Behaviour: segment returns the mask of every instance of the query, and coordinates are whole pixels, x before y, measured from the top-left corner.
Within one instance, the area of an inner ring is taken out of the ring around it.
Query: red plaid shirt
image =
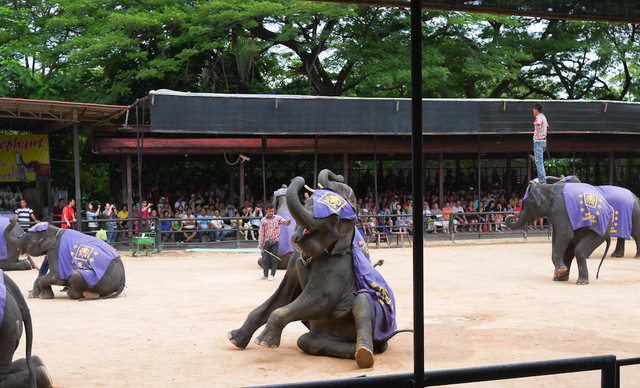
[[[544,141],[546,140],[548,124],[545,114],[540,113],[535,117],[534,128],[534,132],[533,141]]]
[[[263,217],[260,222],[259,235],[258,243],[259,241],[259,247],[262,248],[266,242],[272,242],[279,241],[280,235],[280,224],[289,225],[290,223],[290,219],[289,221],[279,215],[275,215],[271,218]]]

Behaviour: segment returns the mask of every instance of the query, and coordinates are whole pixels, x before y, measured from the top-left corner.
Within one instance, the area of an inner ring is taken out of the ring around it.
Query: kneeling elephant
[[[51,285],[68,286],[68,298],[75,299],[87,298],[91,299],[117,297],[125,288],[125,272],[123,263],[117,251],[100,239],[69,229],[63,229],[44,223],[39,223],[17,238],[10,234],[16,223],[12,219],[4,234],[5,239],[9,245],[28,253],[33,256],[38,256],[46,253],[50,267],[50,271],[36,279],[30,297],[39,297],[45,299],[50,299],[54,297]]]

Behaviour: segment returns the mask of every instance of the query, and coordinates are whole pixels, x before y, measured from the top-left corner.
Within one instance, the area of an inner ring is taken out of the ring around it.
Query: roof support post
[[[267,145],[267,140],[265,136],[262,136],[262,174],[263,194],[262,207],[265,208],[266,204],[266,167],[265,156]]]
[[[313,188],[315,189],[317,188],[317,184],[318,166],[318,137],[319,136],[315,135],[314,140],[314,164],[313,183],[314,181]]]
[[[244,204],[245,190],[245,184],[244,180],[245,176],[245,168],[244,163],[246,162],[242,158],[240,163],[239,170],[239,198],[240,210]]]
[[[613,185],[615,180],[614,158],[614,154],[613,152],[609,152],[609,185]]]
[[[439,198],[439,202],[438,204],[441,209],[444,205],[444,157],[442,152],[441,151],[438,155],[439,160],[438,161],[438,168],[439,174],[438,172],[439,178],[438,176]]]
[[[374,135],[373,139],[373,143],[374,165],[374,194],[373,192],[374,200],[374,204],[376,208],[378,207],[378,182],[377,161],[377,151],[376,146],[377,140],[377,136]],[[379,211],[381,209],[376,209]]]
[[[413,201],[420,201],[423,196],[423,170],[422,155],[423,151],[422,94],[422,15],[421,0],[411,0],[411,85],[412,151],[412,185]],[[425,359],[424,336],[424,274],[423,219],[422,212],[417,209],[413,213],[413,223],[414,227],[413,240],[413,301],[414,309],[413,314],[414,332],[413,336],[414,360],[414,387],[424,387]]]
[[[343,153],[343,171],[344,183],[347,184],[348,184],[348,174],[349,170],[348,165],[349,161],[348,160],[348,155],[347,153]]]
[[[74,166],[75,186],[76,212],[76,228],[78,231],[82,231],[82,216],[81,211],[82,207],[81,194],[80,168],[79,161],[79,128],[76,115],[78,114],[74,109],[73,114],[74,118],[73,129],[73,154]]]
[[[133,216],[132,209],[133,205],[132,192],[132,174],[131,159],[131,155],[126,155],[126,201],[128,208],[127,210],[128,212],[127,218],[131,218]],[[130,221],[127,221],[127,229],[130,229]],[[126,231],[127,235],[130,232]]]
[[[482,209],[481,208],[482,199],[481,190],[481,171],[482,167],[481,154],[481,137],[479,134],[478,139],[478,148],[477,179],[478,179],[477,184],[477,193],[478,203],[478,207],[476,210],[479,212],[484,210]]]

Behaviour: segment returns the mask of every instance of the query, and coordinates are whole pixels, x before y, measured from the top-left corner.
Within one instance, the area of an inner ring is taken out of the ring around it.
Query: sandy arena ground
[[[305,355],[296,347],[296,339],[307,330],[301,323],[292,323],[285,328],[280,349],[266,349],[252,343],[244,350],[236,349],[226,338],[226,332],[240,326],[250,311],[264,301],[276,288],[285,271],[279,271],[275,282],[256,281],[261,272],[256,264],[257,254],[171,251],[149,257],[133,258],[123,251],[128,287],[118,299],[82,302],[70,300],[54,286],[55,300],[28,299],[34,323],[34,353],[42,357],[57,387],[227,387],[261,385],[413,372],[413,342],[411,333],[401,333],[391,340],[388,351],[376,356],[374,368],[359,370],[354,361]],[[569,282],[552,282],[551,243],[545,238],[527,243],[463,243],[425,248],[425,349],[426,371],[609,354],[622,358],[640,357],[640,260],[632,259],[636,244],[627,241],[626,258],[606,260],[598,281],[594,277],[603,247],[588,261],[591,285],[576,286],[577,268],[575,264]],[[412,250],[408,248],[371,249],[372,260],[385,259],[380,271],[392,286],[396,298],[399,328],[412,328]],[[463,385],[477,387],[599,387],[600,372],[581,373]],[[26,295],[38,273],[33,270],[9,273]],[[640,381],[640,365],[622,368],[622,387],[636,387]],[[16,357],[24,357],[24,336]]]

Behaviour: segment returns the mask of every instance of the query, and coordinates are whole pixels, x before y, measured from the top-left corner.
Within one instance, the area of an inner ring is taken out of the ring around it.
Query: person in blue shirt
[[[163,242],[165,242],[171,240],[172,242],[175,241],[175,236],[174,234],[170,232],[172,228],[171,225],[170,216],[170,212],[166,209],[163,214],[163,218],[161,222],[161,237]]]
[[[200,242],[204,241],[203,240],[204,235],[209,228],[208,227],[210,217],[207,213],[205,207],[201,208],[200,212],[197,216],[197,228],[199,229],[198,236]]]

